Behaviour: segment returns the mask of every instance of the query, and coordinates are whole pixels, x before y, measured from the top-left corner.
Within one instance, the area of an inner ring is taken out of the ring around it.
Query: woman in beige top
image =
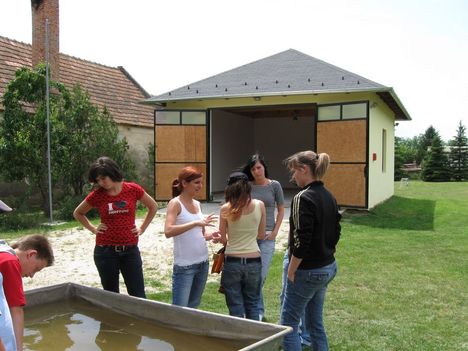
[[[219,240],[226,244],[225,261],[221,279],[221,284],[225,292],[226,303],[229,310],[229,314],[233,316],[242,317],[255,320],[259,319],[258,305],[261,288],[261,260],[260,251],[256,239],[263,239],[265,234],[265,225],[266,219],[265,207],[262,201],[251,199],[251,186],[246,175],[240,172],[235,172],[230,175],[225,192],[225,203],[220,209]]]

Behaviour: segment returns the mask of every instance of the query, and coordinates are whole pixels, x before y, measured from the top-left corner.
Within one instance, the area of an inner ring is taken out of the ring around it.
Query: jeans
[[[262,262],[261,276],[262,282],[262,290],[272,261],[275,250],[275,240],[270,240],[266,239],[264,240],[257,240],[258,245],[260,249],[261,256]],[[260,294],[259,307],[259,315],[260,321],[265,313],[264,303],[263,298],[263,293],[261,290]]]
[[[299,331],[300,340],[302,345],[311,346],[311,339],[310,334],[306,326],[306,320],[308,320],[308,316],[303,312],[300,320],[299,327]],[[281,311],[284,300],[285,293],[286,289],[287,277],[289,262],[288,250],[286,250],[283,259],[283,264],[282,285],[282,289],[280,295],[280,311]]]
[[[301,315],[304,311],[308,319],[306,319],[306,327],[309,331],[311,336],[311,348],[315,351],[328,351],[328,343],[326,333],[323,324],[323,307],[328,284],[332,281],[336,274],[337,268],[336,261],[326,266],[320,268],[307,270],[296,270],[294,283],[287,280],[285,295],[281,313],[280,324],[293,327],[293,331],[285,336],[283,342],[283,347],[284,351],[302,351],[301,343],[298,331]]]
[[[185,307],[196,308],[200,305],[201,299],[206,283],[208,275],[209,264],[208,260],[202,262],[186,266],[182,266],[174,265],[172,279],[173,279],[172,288],[172,304]]]
[[[225,260],[221,278],[221,284],[224,289],[226,302],[230,315],[255,320],[259,319],[258,305],[261,288],[261,268],[262,266],[260,261],[252,262],[233,262]]]
[[[124,251],[117,251],[111,246],[95,246],[94,251],[94,261],[100,276],[102,286],[105,290],[119,293],[119,273],[121,272],[129,295],[144,298],[146,298],[144,286],[144,282],[141,256],[138,246],[127,247]]]

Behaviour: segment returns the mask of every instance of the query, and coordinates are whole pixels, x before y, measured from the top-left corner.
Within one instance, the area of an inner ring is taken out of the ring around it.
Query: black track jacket
[[[339,240],[341,233],[341,227],[339,222],[341,218],[336,201],[332,194],[326,189],[321,181],[314,181],[302,189],[299,193],[294,196],[291,205],[289,240],[289,256],[293,255],[298,258],[302,258],[302,262],[297,269],[310,269],[323,267],[334,262],[335,247]]]

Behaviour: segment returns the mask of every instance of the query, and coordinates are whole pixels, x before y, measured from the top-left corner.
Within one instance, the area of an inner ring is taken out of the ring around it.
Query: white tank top
[[[174,247],[173,246],[174,260],[174,264],[180,266],[186,266],[202,262],[208,260],[208,251],[205,239],[202,232],[202,227],[197,226],[179,235],[173,237]],[[176,220],[176,225],[183,224],[193,221],[197,221],[203,218],[200,207],[199,202],[195,200],[199,211],[195,214],[189,212],[178,198],[176,198],[181,207],[181,211]]]

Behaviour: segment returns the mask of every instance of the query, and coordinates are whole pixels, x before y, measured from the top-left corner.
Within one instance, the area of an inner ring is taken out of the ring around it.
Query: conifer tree
[[[423,163],[423,167],[421,176],[422,180],[432,182],[437,182],[450,181],[451,173],[449,168],[449,164],[448,157],[444,150],[444,146],[442,141],[438,133],[433,137],[431,146],[427,153],[426,157]]]
[[[456,181],[468,180],[468,139],[466,135],[466,128],[460,120],[457,130],[457,134],[450,142],[450,154],[449,158],[451,169],[452,175],[452,179]]]
[[[430,147],[434,138],[434,137],[439,136],[438,132],[432,125],[427,128],[425,132],[418,137],[418,149],[416,155],[415,160],[417,164],[422,165],[423,162],[426,157],[428,148]]]

